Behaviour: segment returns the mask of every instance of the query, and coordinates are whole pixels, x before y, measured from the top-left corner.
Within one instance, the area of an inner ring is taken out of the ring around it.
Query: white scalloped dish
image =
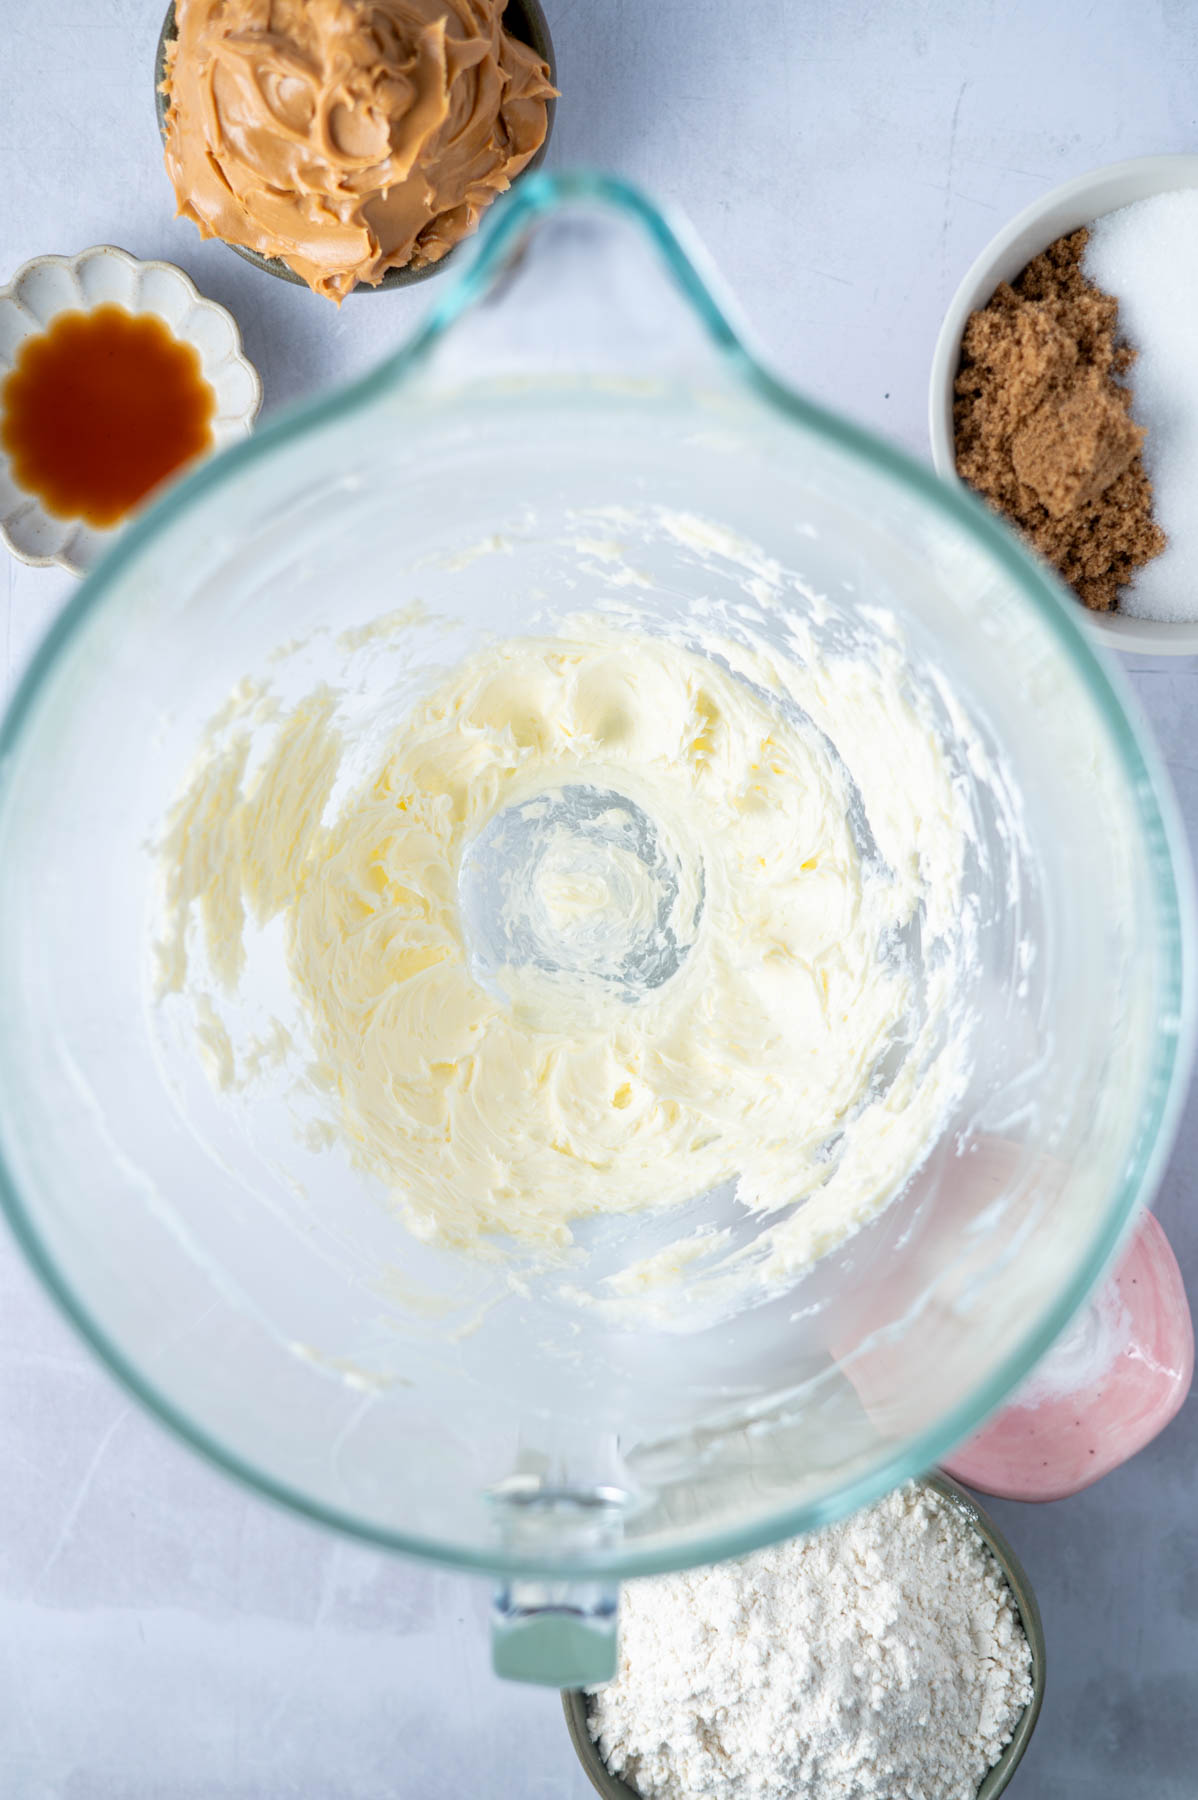
[[[249,432],[262,400],[259,375],[243,354],[238,327],[226,308],[202,297],[183,270],[161,261],[141,262],[117,247],[99,244],[73,257],[45,256],[29,261],[0,293],[0,384],[8,375],[26,338],[45,333],[58,316],[114,304],[133,314],[154,314],[176,338],[192,346],[199,357],[201,373],[215,395],[210,455]],[[0,536],[16,558],[34,565],[56,564],[79,575],[95,563],[122,528],[125,520],[105,529],[49,512],[38,495],[17,484],[9,456],[0,444]]]

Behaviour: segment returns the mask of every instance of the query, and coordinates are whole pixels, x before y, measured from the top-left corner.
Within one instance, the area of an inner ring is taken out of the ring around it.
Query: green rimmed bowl
[[[1031,1583],[1019,1559],[990,1516],[966,1490],[946,1476],[938,1473],[926,1477],[923,1483],[952,1503],[986,1544],[1000,1566],[1011,1591],[1032,1655],[1033,1694],[999,1760],[987,1773],[977,1791],[977,1800],[994,1800],[1005,1791],[1024,1754],[1038,1720],[1046,1685],[1046,1649],[1040,1613]],[[588,1696],[585,1690],[564,1690],[561,1697],[569,1734],[579,1759],[594,1789],[606,1800],[640,1800],[638,1792],[606,1767],[588,1728]]]
[[[550,31],[540,0],[509,0],[503,20],[506,31],[536,52],[549,69],[552,85],[557,86],[556,60]],[[349,294],[387,290],[415,285],[442,273],[461,252],[461,242],[435,262],[416,269],[401,267],[388,270],[376,285],[357,281]],[[170,0],[156,47],[154,70],[155,100],[160,135],[164,140],[169,101],[165,91],[167,47],[176,37],[175,0]],[[227,247],[258,269],[293,285],[304,287],[308,285],[283,259],[270,257],[244,246],[231,244]],[[525,168],[513,179],[512,188],[541,165],[547,153],[555,121],[556,99],[546,102],[546,131],[544,140]]]

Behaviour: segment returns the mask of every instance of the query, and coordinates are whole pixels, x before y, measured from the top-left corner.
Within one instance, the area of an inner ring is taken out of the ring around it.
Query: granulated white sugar
[[[1140,569],[1120,596],[1120,610],[1132,616],[1167,621],[1198,620],[1198,324],[1198,188],[1155,195],[1094,221],[1083,264],[1087,277],[1120,302],[1120,331],[1139,353],[1130,375],[1134,418],[1148,429],[1142,459],[1154,487],[1154,517],[1168,536],[1166,551]]]

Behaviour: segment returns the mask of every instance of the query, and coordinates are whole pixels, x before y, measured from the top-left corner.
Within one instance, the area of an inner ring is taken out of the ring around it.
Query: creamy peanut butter
[[[547,135],[546,101],[555,94],[544,62],[502,27],[505,0],[176,0],[177,38],[167,51],[166,163],[182,215],[196,222],[202,234],[282,259],[315,290],[339,300],[360,280],[376,286],[388,269],[434,263],[476,226],[483,210],[529,162]]]

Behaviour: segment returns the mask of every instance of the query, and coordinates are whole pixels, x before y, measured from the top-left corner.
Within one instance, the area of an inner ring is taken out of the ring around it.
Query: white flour
[[[927,1488],[908,1486],[843,1524],[730,1564],[632,1584],[624,1596],[619,1677],[591,1699],[591,1729],[607,1765],[648,1800],[973,1800],[985,1772],[998,1759],[1032,1693],[1031,1654],[1001,1569],[958,1509]]]

